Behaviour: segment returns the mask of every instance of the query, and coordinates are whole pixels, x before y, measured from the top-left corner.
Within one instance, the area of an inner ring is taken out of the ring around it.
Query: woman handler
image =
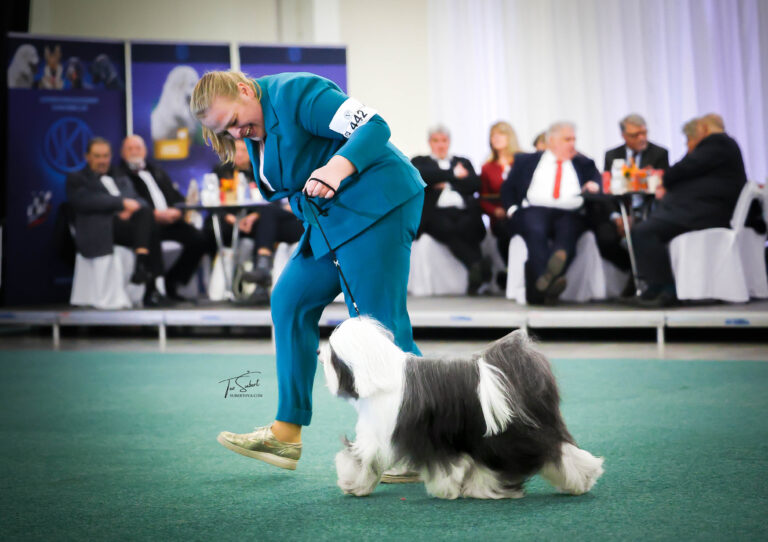
[[[420,353],[414,343],[406,303],[410,248],[419,224],[424,194],[424,183],[410,161],[389,142],[390,128],[374,109],[346,96],[334,82],[308,73],[287,73],[252,79],[237,71],[206,73],[197,83],[190,101],[192,113],[202,122],[204,135],[222,159],[233,159],[235,139],[245,139],[261,193],[270,201],[288,197],[293,211],[305,223],[305,233],[273,290],[271,310],[275,333],[279,395],[276,422],[247,434],[221,433],[217,440],[232,451],[284,468],[294,469],[301,454],[301,428],[310,423],[312,412],[312,387],[316,368],[319,337],[318,323],[323,310],[343,289],[350,313],[353,317],[352,296],[363,313],[376,319],[393,332],[395,341],[404,351]],[[331,256],[323,232],[338,258],[350,291],[345,290]]]

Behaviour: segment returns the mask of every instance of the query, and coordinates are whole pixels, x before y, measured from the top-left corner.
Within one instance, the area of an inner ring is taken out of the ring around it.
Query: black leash
[[[318,212],[320,216],[327,216],[327,212],[320,208],[320,206],[315,203],[306,192],[301,192],[305,195],[305,199],[309,204],[316,223],[323,237],[333,259],[333,262],[336,267],[348,294],[351,302],[358,316],[360,316],[360,312],[350,288],[342,271],[337,255],[331,246],[318,218]],[[308,180],[313,180],[325,186],[332,191],[334,196],[336,195],[336,190],[327,183],[320,179],[312,177]]]

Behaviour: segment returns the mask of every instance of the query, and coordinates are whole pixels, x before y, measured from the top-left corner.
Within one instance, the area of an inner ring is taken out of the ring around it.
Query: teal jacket
[[[317,227],[314,215],[301,191],[314,170],[324,165],[335,155],[343,156],[353,164],[357,171],[342,181],[336,195],[332,199],[312,198],[321,209],[317,218],[334,249],[366,229],[392,210],[424,190],[425,185],[418,172],[406,157],[389,142],[390,132],[388,125],[375,111],[346,96],[336,84],[324,78],[308,73],[284,73],[255,79],[261,90],[261,103],[266,136],[265,141],[263,172],[273,192],[260,179],[259,143],[250,140],[246,142],[259,188],[266,199],[271,202],[288,196],[293,211],[305,224],[305,233],[300,242],[300,249],[308,242],[316,259],[329,251]]]

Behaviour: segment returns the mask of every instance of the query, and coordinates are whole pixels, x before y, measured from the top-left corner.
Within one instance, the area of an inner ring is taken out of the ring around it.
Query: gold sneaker
[[[275,466],[286,469],[294,470],[301,455],[302,443],[287,443],[277,440],[271,430],[271,426],[256,427],[254,432],[243,434],[237,434],[225,431],[218,434],[217,441],[228,449],[245,456],[261,460]]]
[[[417,483],[422,481],[419,473],[414,471],[407,470],[406,468],[398,468],[396,467],[383,472],[380,482],[386,484],[411,483]]]

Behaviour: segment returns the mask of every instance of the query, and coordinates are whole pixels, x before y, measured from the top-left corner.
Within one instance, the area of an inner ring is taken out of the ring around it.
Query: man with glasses
[[[648,131],[644,117],[634,113],[626,116],[619,123],[622,137],[626,143],[606,152],[604,170],[610,172],[615,159],[623,160],[626,165],[634,165],[641,169],[648,168],[666,170],[670,167],[667,149],[648,141]],[[593,226],[601,256],[624,271],[629,271],[630,267],[629,255],[624,240],[625,235],[623,222],[617,208],[606,205],[596,205],[590,208]],[[633,197],[631,221],[636,222],[642,219],[649,209],[645,209],[643,197]],[[633,281],[629,280],[623,295],[628,295],[635,291]]]
[[[623,118],[619,123],[624,144],[606,152],[604,171],[611,171],[614,159],[623,159],[628,166],[633,162],[639,168],[649,168],[665,170],[669,168],[668,150],[648,140],[648,130],[644,118],[637,114],[631,114]]]

